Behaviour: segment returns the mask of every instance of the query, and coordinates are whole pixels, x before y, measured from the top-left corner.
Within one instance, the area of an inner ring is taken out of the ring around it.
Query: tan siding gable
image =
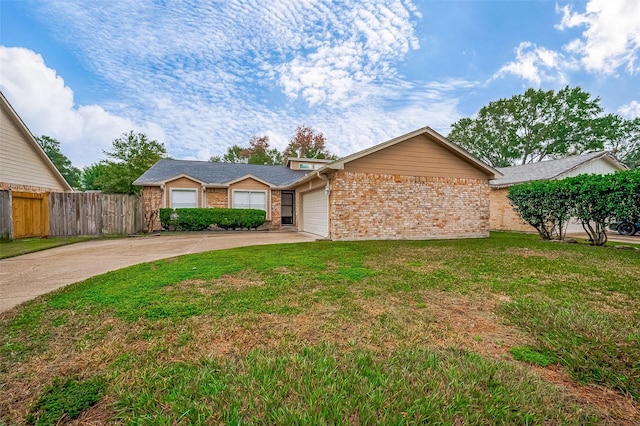
[[[56,191],[64,191],[68,189],[62,185],[58,178],[40,156],[10,118],[4,108],[0,108],[0,161],[0,182],[19,185],[45,188]]]
[[[472,165],[468,162],[426,135],[419,135],[412,138],[345,164],[345,170],[351,172],[409,176],[457,178],[488,179],[487,174]]]
[[[248,178],[230,185],[229,188],[233,190],[234,189],[239,190],[237,189],[244,190],[269,190],[269,186],[256,180],[251,178]]]

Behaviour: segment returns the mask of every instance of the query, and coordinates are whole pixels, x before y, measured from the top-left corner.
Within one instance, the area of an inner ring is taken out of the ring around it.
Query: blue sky
[[[473,115],[490,101],[524,92],[527,88],[558,89],[566,85],[579,86],[600,99],[607,112],[617,112],[629,118],[640,116],[640,0],[537,1],[373,0],[271,0],[171,1],[1,0],[0,5],[0,88],[34,134],[55,137],[74,164],[81,167],[103,159],[113,139],[130,130],[143,132],[165,144],[172,158],[206,160],[235,144],[246,145],[252,135],[268,135],[273,146],[283,150],[297,125],[308,125],[325,134],[330,151],[343,156],[427,125],[446,135],[456,120]]]

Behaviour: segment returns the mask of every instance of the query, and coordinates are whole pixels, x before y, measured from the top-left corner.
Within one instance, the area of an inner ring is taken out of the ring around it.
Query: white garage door
[[[327,237],[329,233],[328,208],[328,197],[323,189],[303,194],[302,195],[302,231],[312,233],[323,237]]]

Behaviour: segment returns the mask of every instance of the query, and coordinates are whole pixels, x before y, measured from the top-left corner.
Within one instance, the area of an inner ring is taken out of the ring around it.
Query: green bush
[[[580,220],[593,245],[603,245],[607,241],[606,226],[615,221],[632,219],[640,216],[640,170],[628,170],[605,175],[595,175],[585,174],[556,181],[540,181],[524,183],[510,187],[508,197],[511,203],[525,221],[535,228],[543,239],[563,239],[563,231],[569,217],[575,217]]]
[[[210,225],[215,225],[221,228],[227,229],[244,228],[256,228],[264,224],[266,219],[266,212],[262,210],[250,209],[206,208],[183,208],[177,209],[165,208],[160,210],[160,218],[162,227],[166,229],[173,228],[184,231],[195,231],[208,229]]]

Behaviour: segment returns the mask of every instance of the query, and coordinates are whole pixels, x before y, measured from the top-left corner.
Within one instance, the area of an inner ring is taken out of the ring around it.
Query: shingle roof
[[[556,160],[552,160],[509,167],[497,168],[504,176],[499,179],[494,179],[490,181],[490,185],[494,187],[503,187],[525,182],[540,180],[548,180],[553,179],[578,167],[590,161],[606,156],[611,157],[607,151],[598,151],[587,154],[572,156]],[[612,161],[617,161],[612,157]]]
[[[214,163],[206,161],[195,161],[164,159],[157,162],[132,184],[137,185],[156,185],[174,177],[184,174],[192,177],[207,184],[225,184],[247,175],[252,175],[275,186],[286,186],[305,176],[307,172],[292,170],[285,166],[259,165],[236,163]]]

